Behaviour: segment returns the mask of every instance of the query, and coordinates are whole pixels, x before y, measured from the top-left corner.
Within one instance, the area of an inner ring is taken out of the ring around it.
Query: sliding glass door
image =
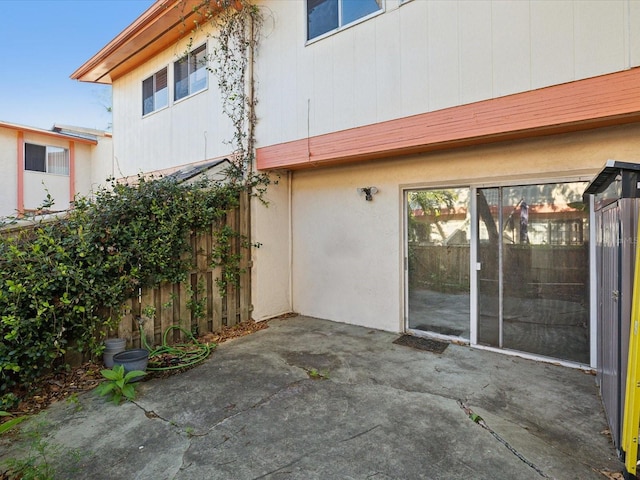
[[[476,197],[477,218],[477,255],[478,343],[588,364],[589,360],[589,287],[588,212],[581,198],[586,184],[580,182],[569,183],[485,188],[478,189]]]

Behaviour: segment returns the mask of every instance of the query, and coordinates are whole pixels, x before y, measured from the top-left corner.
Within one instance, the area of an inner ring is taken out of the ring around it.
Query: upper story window
[[[25,143],[25,170],[69,176],[69,157],[68,150],[60,147],[46,146]]]
[[[307,0],[307,40],[311,40],[324,34],[341,28],[355,22],[379,11],[382,9],[382,0]]]
[[[142,105],[143,115],[145,115],[162,108],[168,106],[168,90],[167,67],[165,67],[150,77],[144,80],[142,85],[143,97],[143,103]]]
[[[178,100],[192,94],[207,88],[207,76],[206,61],[207,57],[205,44],[193,50],[187,55],[183,57],[174,63],[174,100]]]

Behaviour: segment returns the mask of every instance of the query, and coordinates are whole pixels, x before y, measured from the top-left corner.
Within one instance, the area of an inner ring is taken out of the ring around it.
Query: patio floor
[[[178,375],[141,382],[136,402],[114,407],[90,392],[80,396],[77,403],[63,402],[50,406],[45,415],[27,422],[27,427],[42,424],[44,439],[57,450],[50,459],[60,478],[71,479],[336,479],[443,479],[464,478],[500,480],[552,478],[559,479],[604,479],[603,471],[622,471],[609,438],[593,375],[581,371],[451,344],[440,354],[394,344],[397,334],[301,316],[271,321],[265,330],[222,344],[204,364]],[[0,459],[19,455],[19,445],[0,437]],[[482,416],[487,429],[470,419],[469,412]]]

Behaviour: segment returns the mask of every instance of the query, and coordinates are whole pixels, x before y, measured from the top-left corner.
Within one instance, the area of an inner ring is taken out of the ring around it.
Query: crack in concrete
[[[538,473],[541,477],[550,479],[553,478],[547,475],[538,467],[530,461],[528,460],[519,452],[513,447],[485,422],[479,415],[474,413],[471,408],[460,400],[457,400],[460,407],[472,421],[486,430],[497,440],[501,443],[520,460]]]
[[[297,457],[286,464],[279,467],[252,479],[255,480],[259,480],[271,475],[279,473],[292,473],[290,472],[283,472],[283,470],[294,465],[303,459],[319,452],[327,448],[318,448],[305,453]],[[337,443],[344,443],[362,436],[382,426],[379,424],[370,428],[344,439],[341,440]],[[377,472],[373,475],[376,475],[384,472]]]
[[[378,424],[368,429],[350,437],[343,440],[340,441],[342,442],[346,442],[354,439],[364,435],[382,426]]]
[[[180,430],[180,433],[184,433],[191,437],[203,437],[209,435],[213,430],[231,420],[247,412],[260,407],[268,403],[275,397],[281,393],[310,379],[302,379],[287,384],[261,399],[257,402],[233,414],[223,418],[210,427],[205,431],[201,433],[197,433],[189,428],[185,428],[174,421],[164,418],[153,410],[148,410],[138,403],[134,401],[130,401],[144,412],[145,416],[150,419],[159,419]],[[227,437],[221,444],[228,440]]]
[[[130,400],[131,402],[144,412],[145,416],[150,419],[159,419],[165,422],[174,427],[178,427],[178,425],[174,422],[163,417],[158,414],[153,410],[148,410],[138,403],[132,400]]]

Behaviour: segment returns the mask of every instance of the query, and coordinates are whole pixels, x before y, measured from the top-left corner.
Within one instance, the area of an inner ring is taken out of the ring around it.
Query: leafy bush
[[[41,221],[12,235],[0,235],[0,396],[13,387],[28,384],[51,368],[62,366],[65,352],[72,345],[81,352],[99,352],[105,329],[115,327],[120,320],[122,304],[134,295],[139,287],[152,287],[164,281],[177,282],[184,280],[191,266],[189,233],[222,226],[227,211],[237,205],[240,193],[245,187],[238,183],[220,184],[201,183],[193,185],[179,184],[168,178],[146,180],[141,177],[136,185],[113,182],[109,186],[96,192],[93,199],[82,197],[76,199],[74,208],[63,218],[56,221]],[[229,256],[216,261],[238,263],[238,257]],[[230,241],[232,235],[217,236],[219,241]]]

